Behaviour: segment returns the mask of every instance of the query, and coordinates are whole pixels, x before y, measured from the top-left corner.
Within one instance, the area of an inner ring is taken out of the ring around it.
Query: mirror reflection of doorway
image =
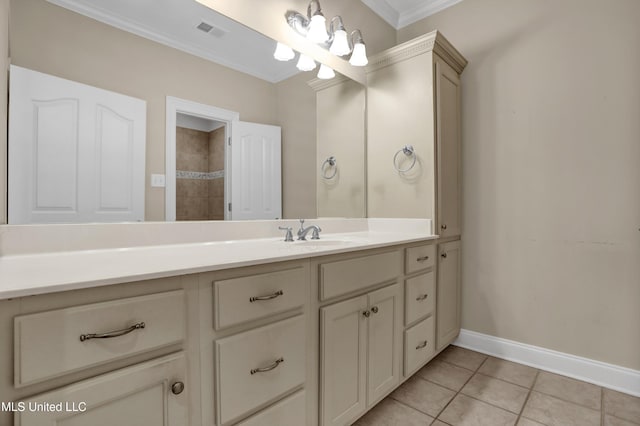
[[[225,157],[226,123],[178,113],[176,123],[176,220],[225,220],[225,199],[224,195],[225,185]]]
[[[240,121],[239,113],[224,109],[168,96],[166,104],[166,158],[165,217],[166,221],[185,220],[243,220],[280,219],[282,215],[281,156],[281,128],[277,126]]]

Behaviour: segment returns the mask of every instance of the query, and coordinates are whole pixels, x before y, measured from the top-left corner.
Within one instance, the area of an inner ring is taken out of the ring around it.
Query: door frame
[[[227,151],[228,143],[226,143],[231,134],[231,130],[232,122],[239,120],[239,113],[237,112],[171,96],[166,96],[166,126],[165,139],[166,143],[165,160],[165,221],[176,221],[176,134],[177,114],[180,113],[205,119],[225,122],[225,189],[224,194],[225,204],[224,215],[226,221],[229,217],[228,204],[229,200],[227,198],[230,193],[230,178],[229,180],[230,161]]]

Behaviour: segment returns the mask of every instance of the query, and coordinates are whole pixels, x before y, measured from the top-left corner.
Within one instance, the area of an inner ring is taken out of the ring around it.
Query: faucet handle
[[[303,228],[304,228],[304,225],[305,219],[299,219],[300,223],[300,227]]]
[[[284,230],[286,231],[285,242],[291,242],[295,240],[293,240],[292,229],[294,228],[290,227],[283,227],[279,226],[278,229],[280,230]]]
[[[320,227],[316,227],[315,229],[314,227],[312,234],[312,238],[310,239],[316,240],[320,239],[319,234],[322,230]]]

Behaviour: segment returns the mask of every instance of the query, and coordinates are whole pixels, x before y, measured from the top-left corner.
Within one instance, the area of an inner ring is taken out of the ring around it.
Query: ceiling
[[[299,72],[295,66],[295,61],[281,62],[273,58],[276,42],[230,19],[195,1],[169,0],[46,0],[52,3],[121,29],[152,40],[273,83],[286,79]],[[213,27],[207,34],[196,27],[203,22]]]
[[[118,28],[259,78],[274,83],[287,79],[299,72],[295,66],[295,61],[281,62],[273,59],[276,42],[259,33],[234,21],[195,1],[172,0],[48,0],[49,2]],[[463,0],[360,0],[396,29],[403,27]],[[196,28],[203,23],[207,26],[208,33]]]
[[[363,0],[361,1],[396,29],[400,29],[428,16],[432,15],[463,0]]]

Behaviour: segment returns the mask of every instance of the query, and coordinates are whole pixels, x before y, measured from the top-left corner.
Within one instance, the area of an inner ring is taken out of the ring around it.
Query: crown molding
[[[316,91],[320,91],[328,88],[342,83],[346,81],[351,81],[351,79],[340,74],[336,74],[334,78],[326,80],[317,78],[315,78],[307,82],[310,87]]]
[[[434,14],[458,3],[463,0],[424,0],[414,7],[409,9],[399,10],[390,5],[386,0],[360,0],[390,25],[398,30]]]
[[[432,0],[430,1],[425,1],[419,4],[419,6],[413,9],[405,11],[399,14],[398,25],[395,29],[400,29],[452,6],[462,1],[463,0]]]
[[[123,18],[85,4],[80,0],[46,0],[50,3],[64,8],[127,32],[201,58],[215,63],[272,83],[276,83],[297,74],[297,71],[279,73],[279,75],[274,75],[256,72],[256,70],[226,59],[210,51],[189,45],[178,41],[153,30],[149,29],[138,23],[127,20]]]
[[[369,58],[369,64],[366,68],[366,72],[369,73],[377,70],[428,52],[435,52],[459,73],[462,73],[468,62],[462,55],[440,32],[436,30],[418,37],[377,54]]]

